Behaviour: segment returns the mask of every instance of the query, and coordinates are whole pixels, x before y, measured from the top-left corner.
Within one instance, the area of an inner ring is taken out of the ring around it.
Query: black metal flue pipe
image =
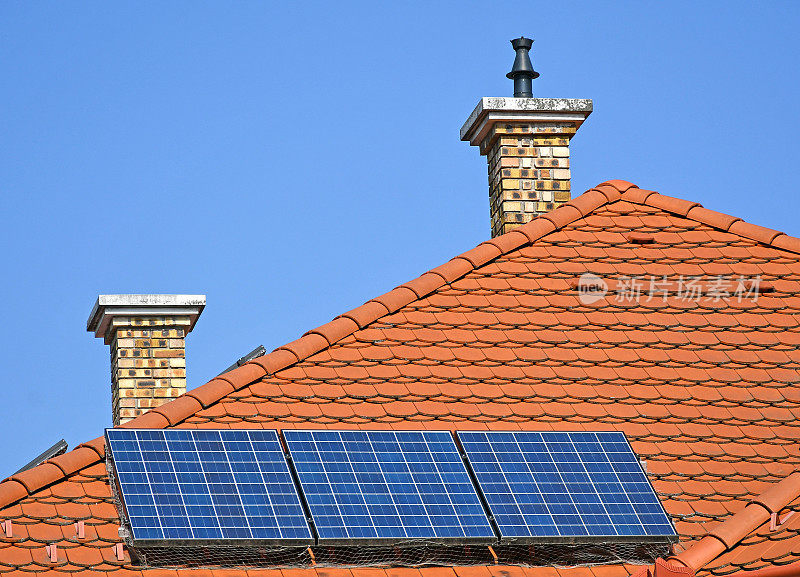
[[[521,37],[510,41],[516,53],[512,69],[506,76],[514,81],[514,97],[530,98],[533,96],[532,89],[532,80],[539,77],[539,73],[534,70],[530,59],[529,52],[534,40],[523,37]]]

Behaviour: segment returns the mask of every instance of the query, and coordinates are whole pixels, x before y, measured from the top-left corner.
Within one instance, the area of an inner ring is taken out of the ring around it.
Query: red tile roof
[[[800,467],[800,408],[800,239],[619,181],[612,180],[508,234],[492,239],[280,348],[126,424],[130,427],[349,427],[378,428],[623,430],[646,463],[648,474],[678,529],[687,556],[704,561],[692,568],[719,575],[789,563],[800,558],[800,517],[770,531],[768,510],[800,508],[800,486],[790,479],[765,495],[769,503],[747,505]],[[102,462],[104,451],[102,437],[0,484],[0,519],[11,521],[11,537],[0,537],[0,573],[10,570],[75,572],[89,569],[120,574],[134,570],[126,553],[117,559],[118,520]],[[576,281],[585,271],[597,274],[614,289],[634,275],[668,277],[671,294],[627,300],[612,292],[591,305],[580,302]],[[513,575],[622,575],[622,565],[565,571],[550,568],[386,569],[386,573],[425,573]],[[719,300],[707,291],[718,275],[760,277],[772,290],[752,298]],[[699,300],[678,298],[673,289],[686,276],[700,276],[706,291]],[[363,569],[319,569],[320,577],[366,576]],[[77,520],[84,521],[85,538],[77,538]],[[54,563],[44,545],[56,543]],[[278,570],[255,571],[277,577]],[[679,568],[681,555],[669,562]],[[213,572],[233,576],[231,569]]]

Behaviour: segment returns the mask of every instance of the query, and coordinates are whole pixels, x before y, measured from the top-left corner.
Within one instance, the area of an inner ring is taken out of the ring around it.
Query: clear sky
[[[374,2],[8,2],[0,3],[0,261],[4,279],[0,286],[0,477],[7,475],[62,437],[72,446],[101,435],[110,422],[109,348],[84,330],[87,316],[98,293],[203,293],[209,304],[187,342],[189,389],[200,385],[261,343],[270,350],[488,239],[489,224],[485,158],[458,138],[458,130],[481,96],[511,95],[509,39],[522,35],[534,37],[535,96],[594,99],[594,112],[572,142],[573,191],[579,192],[605,180],[619,178],[798,236],[798,184],[799,2]]]

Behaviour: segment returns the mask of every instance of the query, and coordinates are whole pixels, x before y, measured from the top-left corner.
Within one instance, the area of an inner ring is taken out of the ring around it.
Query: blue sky
[[[798,95],[797,37],[800,3],[673,2],[669,3],[445,2],[393,3],[361,2],[122,2],[42,3],[0,2],[0,260],[5,280],[0,286],[0,477],[7,475],[63,436],[73,446],[98,436],[111,421],[108,347],[85,331],[85,320],[98,293],[203,293],[209,304],[188,340],[189,388],[199,386],[260,343],[270,350],[489,238],[485,159],[458,138],[458,130],[481,96],[511,95],[509,39],[523,34],[534,38],[535,96],[593,98],[595,110],[572,143],[573,189],[579,192],[610,178],[619,178],[798,236]]]

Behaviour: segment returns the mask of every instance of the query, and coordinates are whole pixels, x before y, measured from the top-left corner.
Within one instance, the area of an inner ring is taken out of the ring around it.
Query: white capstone
[[[469,141],[471,145],[477,146],[481,143],[493,124],[500,122],[517,121],[527,122],[540,124],[557,122],[571,124],[578,128],[594,108],[591,99],[537,98],[493,97],[484,97],[480,101],[460,130],[461,140]]]
[[[190,325],[185,329],[187,333],[191,331],[206,304],[206,295],[146,294],[117,294],[115,295],[99,295],[87,321],[87,331],[94,332],[96,337],[108,340],[109,336],[109,327],[113,318],[118,317],[157,317],[186,316],[190,318]]]

